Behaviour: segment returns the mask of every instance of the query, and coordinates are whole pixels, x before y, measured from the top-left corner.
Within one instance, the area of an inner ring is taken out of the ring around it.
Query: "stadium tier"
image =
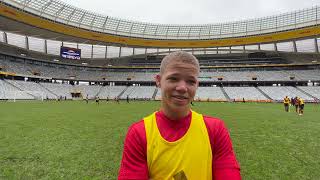
[[[320,99],[320,87],[318,86],[299,86],[296,88],[303,90],[303,91],[308,93],[309,96],[312,96],[318,99]]]
[[[158,68],[150,69],[137,69],[131,68],[114,69],[110,68],[88,67],[71,65],[59,64],[51,62],[36,61],[4,55],[0,55],[0,61],[1,71],[9,73],[14,73],[21,76],[38,77],[50,79],[52,78],[57,79],[67,79],[79,81],[79,80],[86,81],[119,81],[152,82],[159,70]],[[299,81],[320,81],[320,71],[316,65],[313,69],[295,70],[293,67],[292,70],[283,70],[282,66],[274,66],[264,71],[265,66],[259,66],[249,70],[244,70],[246,66],[243,68],[235,68],[227,70],[225,68],[215,69],[203,67],[199,76],[200,81],[209,82],[234,81],[290,81],[294,80]],[[277,68],[280,70],[272,70]],[[301,68],[307,68],[306,66]]]
[[[21,99],[26,100],[47,100],[51,99],[58,100],[59,98],[74,99],[83,99],[88,95],[88,99],[93,99],[98,96],[102,99],[116,99],[114,98],[124,99],[128,98],[138,100],[161,100],[161,94],[155,86],[109,86],[87,85],[75,85],[52,83],[37,83],[29,81],[9,80],[0,80],[0,99],[7,100],[17,100]],[[312,102],[317,99],[319,99],[320,86],[307,87],[303,86],[296,87],[292,86],[261,86],[257,87],[199,87],[195,99],[197,101],[253,101],[257,102],[282,101],[284,96],[294,97],[298,96],[304,99],[308,102]],[[73,97],[76,92],[80,96]]]
[[[81,99],[87,97],[93,99],[98,96],[102,99],[124,99],[128,98],[133,99],[161,99],[161,92],[156,89],[154,82],[154,78],[159,71],[159,67],[147,68],[136,66],[115,67],[81,66],[73,64],[66,64],[25,57],[17,55],[1,53],[0,60],[1,74],[0,72],[1,84],[0,99],[36,99],[40,100],[47,99]],[[207,101],[250,101],[281,101],[283,97],[287,95],[291,97],[297,96],[304,98],[308,102],[313,101],[319,97],[318,90],[319,90],[320,74],[319,64],[283,64],[251,65],[232,66],[226,63],[225,66],[201,66],[201,71],[199,75],[200,85],[194,100]],[[200,61],[210,61],[207,57],[203,58],[199,56]],[[233,56],[227,56],[232,60],[238,60]],[[221,59],[226,59],[226,57],[221,56]]]

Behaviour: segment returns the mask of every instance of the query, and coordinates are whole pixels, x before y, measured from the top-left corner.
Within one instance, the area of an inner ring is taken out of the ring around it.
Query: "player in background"
[[[299,115],[303,115],[304,111],[304,100],[300,97],[299,99],[298,97],[299,105]]]
[[[289,112],[289,110],[290,98],[287,96],[286,96],[283,101],[284,107],[286,112]]]

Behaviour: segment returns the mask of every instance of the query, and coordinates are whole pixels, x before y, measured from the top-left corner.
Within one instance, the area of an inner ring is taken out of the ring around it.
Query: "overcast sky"
[[[201,24],[227,22],[262,17],[272,15],[276,15],[287,12],[315,6],[320,6],[320,0],[62,0],[62,1],[75,6],[81,8],[104,15],[125,19],[143,22],[166,24]]]

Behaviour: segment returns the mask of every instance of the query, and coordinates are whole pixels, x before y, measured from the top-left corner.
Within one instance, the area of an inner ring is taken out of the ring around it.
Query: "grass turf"
[[[101,101],[99,106],[93,102],[87,103],[78,101],[74,102],[45,102],[32,101],[28,102],[0,102],[0,179],[116,179],[121,158],[124,138],[129,125],[159,108],[159,102],[142,102],[120,103]],[[305,104],[305,115],[299,116],[293,112],[285,113],[282,104],[227,103],[220,103],[196,102],[193,109],[201,113],[223,119],[229,130],[231,135],[235,152],[241,167],[241,172],[243,179],[316,179],[320,177],[320,155],[320,105]]]

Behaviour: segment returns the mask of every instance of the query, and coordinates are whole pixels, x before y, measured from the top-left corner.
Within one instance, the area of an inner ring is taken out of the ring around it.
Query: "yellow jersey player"
[[[290,98],[287,96],[286,96],[283,101],[286,113],[287,112],[289,112],[289,110]]]
[[[299,115],[303,115],[304,109],[304,100],[302,98],[298,98],[299,106]]]

